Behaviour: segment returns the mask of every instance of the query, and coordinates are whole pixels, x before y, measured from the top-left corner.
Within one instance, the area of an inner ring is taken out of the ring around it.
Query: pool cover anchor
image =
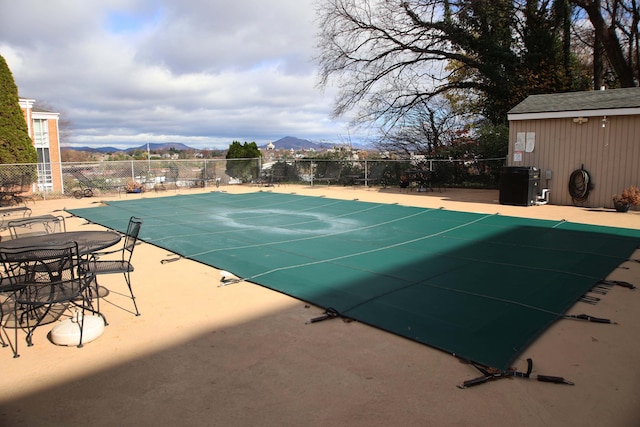
[[[533,366],[533,362],[531,358],[527,358],[527,372],[521,372],[513,370],[504,371],[483,366],[476,363],[469,362],[484,375],[480,377],[465,381],[461,384],[457,385],[458,388],[463,389],[478,385],[483,384],[489,381],[505,378],[514,377],[530,379]],[[557,384],[574,385],[574,383],[565,379],[562,377],[543,375],[536,375],[536,379],[541,382],[547,382]]]
[[[217,286],[220,287],[227,286],[227,285],[241,282],[243,280],[234,275],[234,274],[224,270],[222,270],[221,272],[220,270],[221,279],[220,284]]]
[[[162,265],[163,264],[174,262],[179,260],[183,258],[181,255],[177,255],[176,257],[163,259],[160,261]]]
[[[306,324],[310,324],[315,323],[326,320],[335,318],[340,317],[340,316],[339,312],[335,309],[331,307],[328,307],[325,311],[323,315],[313,318],[304,323]]]

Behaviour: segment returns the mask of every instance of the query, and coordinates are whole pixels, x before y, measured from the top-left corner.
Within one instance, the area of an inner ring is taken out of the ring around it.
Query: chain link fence
[[[140,161],[124,161],[85,163],[63,163],[61,168],[63,180],[64,194],[76,197],[90,197],[96,194],[120,192],[138,193],[149,191],[162,191],[183,188],[193,188],[224,185],[234,183],[234,178],[229,173],[239,176],[235,181],[250,180],[259,175],[260,162],[256,159],[229,161],[223,160],[182,160],[164,161],[160,160]]]
[[[182,188],[202,188],[244,183],[259,185],[274,185],[286,183],[313,185],[355,185],[410,188],[423,186],[481,188],[497,188],[501,171],[506,159],[473,160],[425,159],[418,160],[332,160],[310,159],[281,160],[264,163],[259,159],[152,160],[65,163],[45,165],[39,164],[10,164],[0,165],[0,202],[5,206],[22,202],[24,197],[45,199],[67,197],[90,197],[103,194],[138,193],[149,191],[164,191]]]
[[[184,188],[208,187],[255,181],[260,176],[261,166],[261,159],[204,159],[200,160],[151,160],[68,163],[36,164],[0,164],[0,203],[5,206],[20,203],[25,196],[34,199],[45,199],[69,197],[90,197],[103,194],[138,193],[149,191],[163,191]]]
[[[266,183],[290,183],[354,185],[378,185],[384,187],[418,187],[426,185],[442,187],[483,188],[498,188],[501,169],[506,163],[506,158],[465,160],[445,159],[395,160],[366,160],[362,161],[306,159],[302,160],[281,160],[264,164],[260,181]]]

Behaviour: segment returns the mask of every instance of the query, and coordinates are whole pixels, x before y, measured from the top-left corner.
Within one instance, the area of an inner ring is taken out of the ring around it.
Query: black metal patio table
[[[49,234],[24,237],[0,242],[0,250],[5,249],[13,249],[23,247],[37,246],[56,245],[72,241],[77,242],[80,255],[84,255],[107,248],[118,243],[121,239],[121,235],[115,231],[93,230],[87,230],[83,231],[78,231],[54,233]]]

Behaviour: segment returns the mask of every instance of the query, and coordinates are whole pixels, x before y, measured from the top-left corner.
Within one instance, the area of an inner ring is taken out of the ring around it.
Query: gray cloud
[[[22,96],[43,101],[59,109],[73,124],[70,145],[124,145],[148,142],[177,141],[204,148],[225,148],[232,140],[265,142],[289,135],[315,140],[337,140],[348,131],[344,122],[329,120],[332,92],[322,93],[315,88],[315,68],[312,60],[315,30],[312,0],[290,1],[237,0],[233,2],[150,0],[118,0],[105,3],[99,0],[42,2],[38,0],[22,0],[8,5],[8,0],[0,0],[5,6],[0,17],[0,53],[7,60]]]

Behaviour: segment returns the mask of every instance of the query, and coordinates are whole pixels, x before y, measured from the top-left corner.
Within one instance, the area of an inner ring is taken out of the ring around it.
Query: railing
[[[145,160],[123,161],[105,161],[51,164],[52,183],[42,184],[36,164],[0,164],[0,188],[9,183],[20,183],[22,191],[35,198],[87,197],[99,194],[117,194],[125,192],[163,191],[182,188],[213,187],[243,183],[251,183],[259,185],[272,185],[284,183],[294,183],[310,185],[354,185],[392,187],[408,187],[421,184],[416,177],[416,171],[429,171],[429,183],[441,187],[466,187],[497,188],[501,169],[505,162],[504,158],[497,159],[473,160],[426,159],[419,162],[406,160],[336,160],[314,159],[284,159],[273,161],[258,159]]]

